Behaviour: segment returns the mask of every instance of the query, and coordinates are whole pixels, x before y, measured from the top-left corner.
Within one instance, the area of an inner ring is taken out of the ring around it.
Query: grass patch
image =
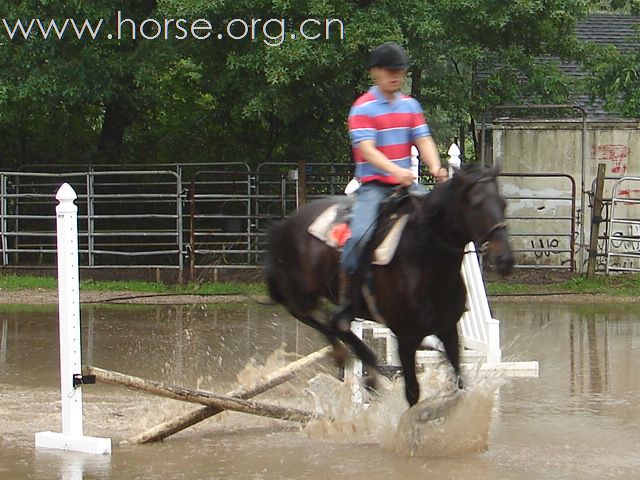
[[[33,289],[53,289],[57,288],[57,283],[56,279],[48,277],[26,276],[11,274],[0,274],[0,288],[10,290]]]
[[[117,292],[124,291],[143,293],[182,294],[213,295],[226,295],[239,294],[262,295],[267,291],[262,283],[238,283],[226,282],[178,285],[167,285],[162,283],[139,281],[119,281],[85,280],[80,282],[80,290],[107,291]],[[0,289],[12,290],[39,289],[57,289],[57,279],[50,277],[27,276],[11,274],[0,274]]]
[[[532,285],[524,284],[513,284],[498,282],[490,282],[485,285],[486,291],[488,295],[513,295],[531,293],[533,289]]]
[[[626,297],[631,296],[640,296],[640,274],[622,274],[620,275],[599,275],[592,279],[588,279],[584,276],[577,275],[570,279],[553,283],[537,284],[515,284],[504,282],[491,282],[486,285],[488,295],[512,295],[532,293],[540,294],[543,293],[598,294]]]
[[[550,293],[593,294],[605,294],[615,296],[640,296],[640,274],[626,274],[622,275],[599,275],[592,279],[588,279],[584,276],[576,276],[569,279],[551,283],[538,284],[528,283],[513,283],[500,281],[488,282],[486,286],[488,295],[516,295]],[[133,281],[109,281],[85,280],[80,282],[80,290],[109,291],[115,292],[124,291],[143,293],[212,295],[266,295],[266,289],[263,283],[257,282],[252,283],[226,282],[178,285],[169,285],[155,282]],[[12,290],[45,289],[57,289],[57,280],[52,277],[43,277],[9,274],[0,274],[0,289]]]

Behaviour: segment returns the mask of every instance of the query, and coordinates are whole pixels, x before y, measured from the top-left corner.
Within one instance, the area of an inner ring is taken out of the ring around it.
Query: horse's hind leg
[[[379,373],[379,368],[375,354],[361,339],[350,330],[346,332],[339,331],[317,320],[311,315],[290,310],[291,315],[307,325],[315,329],[325,335],[334,348],[334,358],[342,364],[345,359],[345,354],[344,350],[337,340],[339,340],[350,347],[356,356],[360,358],[364,364],[371,368],[375,373]],[[372,378],[367,379],[367,385],[371,388],[375,389],[376,385],[376,381],[373,376]]]
[[[324,335],[329,341],[333,348],[332,356],[339,365],[343,365],[346,359],[346,352],[344,347],[338,340],[336,331],[319,321],[315,319],[312,315],[289,310],[289,313],[304,324],[313,328]]]
[[[377,363],[377,359],[375,353],[356,335],[350,330],[346,332],[338,332],[337,337],[352,348],[354,354],[360,358],[364,364],[374,369],[379,374],[379,367]]]

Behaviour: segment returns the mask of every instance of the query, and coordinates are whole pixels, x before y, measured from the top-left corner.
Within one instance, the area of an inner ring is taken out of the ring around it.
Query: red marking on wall
[[[598,145],[592,148],[592,159],[597,163],[603,162],[610,164],[609,169],[610,173],[622,176],[627,172],[628,167],[629,147],[625,145],[613,144],[607,144],[605,145]]]
[[[617,197],[628,197],[631,199],[640,199],[640,189],[621,189],[617,191]]]

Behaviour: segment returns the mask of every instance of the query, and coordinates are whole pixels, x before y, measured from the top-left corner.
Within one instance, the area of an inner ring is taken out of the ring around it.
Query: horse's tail
[[[276,223],[270,227],[267,239],[267,252],[263,271],[264,281],[265,281],[270,298],[275,302],[282,304],[286,300],[279,288],[277,278],[277,274],[275,262],[277,243],[277,238],[282,227],[281,223]]]

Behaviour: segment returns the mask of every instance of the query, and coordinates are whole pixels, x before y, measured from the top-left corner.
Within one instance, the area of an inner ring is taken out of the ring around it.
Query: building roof
[[[576,25],[575,32],[579,40],[601,46],[611,45],[624,52],[640,48],[640,16],[634,16],[625,14],[605,13],[592,13]],[[575,96],[569,99],[567,103],[574,103],[585,108],[589,118],[593,120],[615,120],[620,119],[617,113],[607,111],[601,99],[592,100],[589,94]],[[573,78],[586,78],[589,74],[583,71],[577,62],[562,61],[556,57],[545,57],[540,60],[546,62],[557,62],[560,71]]]
[[[600,45],[612,45],[623,51],[628,51],[634,48],[638,48],[640,44],[636,36],[640,25],[640,17],[622,14],[616,14],[594,13],[578,23],[575,30],[576,35],[581,41],[590,42]]]

